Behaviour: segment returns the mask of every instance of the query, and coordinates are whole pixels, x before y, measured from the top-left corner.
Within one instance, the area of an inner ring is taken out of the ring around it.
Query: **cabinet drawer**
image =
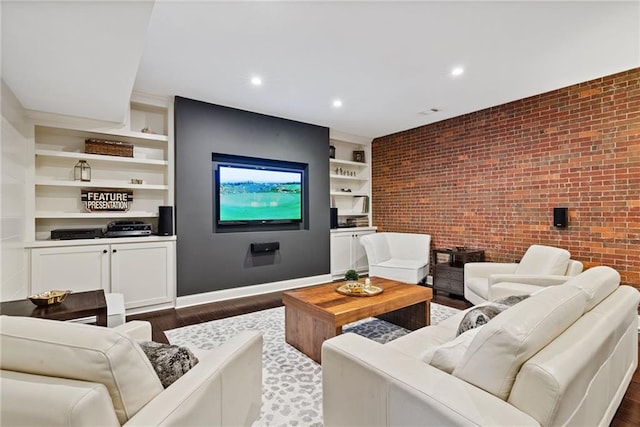
[[[454,280],[463,281],[464,274],[464,270],[461,268],[457,268],[451,267],[447,265],[436,265],[436,277],[439,278],[453,279]]]
[[[443,291],[462,296],[464,293],[463,282],[458,280],[442,278],[437,276],[434,283],[434,289],[437,291]]]

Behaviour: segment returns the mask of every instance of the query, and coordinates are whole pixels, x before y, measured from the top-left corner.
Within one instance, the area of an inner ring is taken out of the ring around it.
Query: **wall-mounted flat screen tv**
[[[217,170],[217,224],[222,225],[247,224],[280,224],[301,222],[303,209],[303,172],[299,170],[291,170],[274,167],[247,165],[231,165],[219,164]]]

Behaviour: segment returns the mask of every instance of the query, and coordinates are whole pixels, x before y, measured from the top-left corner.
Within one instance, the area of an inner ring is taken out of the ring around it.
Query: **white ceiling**
[[[122,122],[132,90],[157,95],[176,95],[329,127],[339,131],[367,137],[382,136],[640,66],[640,1],[585,1],[439,1],[321,1],[155,1],[2,1],[2,77],[26,108]],[[449,75],[454,66],[463,66],[466,72],[457,78]],[[249,81],[254,74],[262,77],[264,84],[256,88]],[[341,108],[331,107],[336,97],[344,101]],[[441,110],[427,115],[418,113],[433,108]]]

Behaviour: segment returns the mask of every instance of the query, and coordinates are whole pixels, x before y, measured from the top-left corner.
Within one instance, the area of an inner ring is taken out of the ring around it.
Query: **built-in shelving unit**
[[[370,186],[371,171],[369,166],[370,154],[370,139],[340,133],[331,131],[330,136],[330,145],[335,149],[335,156],[329,160],[330,194],[330,206],[338,209],[338,224],[354,224],[365,227],[371,225]],[[362,153],[360,161],[354,161],[354,155],[356,151]]]
[[[330,131],[330,144],[333,148],[334,158],[329,159],[330,194],[330,206],[338,209],[338,224],[342,226],[350,226],[345,228],[332,229],[330,233],[331,261],[331,274],[334,279],[343,278],[346,271],[352,268],[362,274],[368,272],[368,263],[364,249],[360,243],[360,238],[364,235],[376,232],[376,228],[371,226],[371,197],[370,139]],[[354,152],[359,152],[358,160],[363,161],[355,161]]]
[[[33,154],[33,195],[30,202],[33,221],[27,231],[33,241],[49,240],[51,229],[82,227],[90,228],[105,227],[109,221],[143,219],[157,227],[158,206],[173,205],[173,184],[174,153],[172,131],[172,102],[168,99],[162,99],[136,94],[132,99],[127,119],[120,125],[105,124],[86,120],[52,116],[34,117]],[[125,212],[88,212],[82,203],[80,194],[82,188],[130,190],[134,193],[130,210]],[[90,138],[133,144],[133,157],[85,153],[85,141]],[[90,164],[92,177],[90,182],[73,181],[74,166],[80,159]]]
[[[150,224],[156,231],[159,206],[174,206],[173,99],[134,94],[125,121],[120,124],[33,112],[29,114],[34,129],[29,146],[32,172],[28,178],[26,234],[30,261],[29,293],[35,293],[51,289],[68,289],[75,291],[98,289],[123,294],[127,313],[132,313],[173,307],[175,300],[175,258],[176,236],[132,236],[126,237],[67,240],[51,240],[51,230],[60,229],[106,228],[109,222],[139,220]],[[88,211],[82,201],[82,189],[125,190],[131,192],[133,199],[127,211]],[[85,153],[85,140],[89,138],[133,144],[133,157]],[[91,181],[74,181],[74,167],[82,159],[91,167]]]

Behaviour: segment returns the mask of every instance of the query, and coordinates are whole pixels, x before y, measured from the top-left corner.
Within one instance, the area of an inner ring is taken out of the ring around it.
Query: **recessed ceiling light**
[[[459,76],[463,74],[464,73],[464,69],[461,67],[456,67],[452,69],[451,74],[453,76]]]
[[[256,76],[255,76],[251,78],[251,83],[256,86],[258,86],[262,85],[262,79],[260,77]]]
[[[342,106],[343,105],[341,100],[339,99],[335,99],[337,100],[334,100],[332,104],[334,106],[332,107],[338,108]]]

